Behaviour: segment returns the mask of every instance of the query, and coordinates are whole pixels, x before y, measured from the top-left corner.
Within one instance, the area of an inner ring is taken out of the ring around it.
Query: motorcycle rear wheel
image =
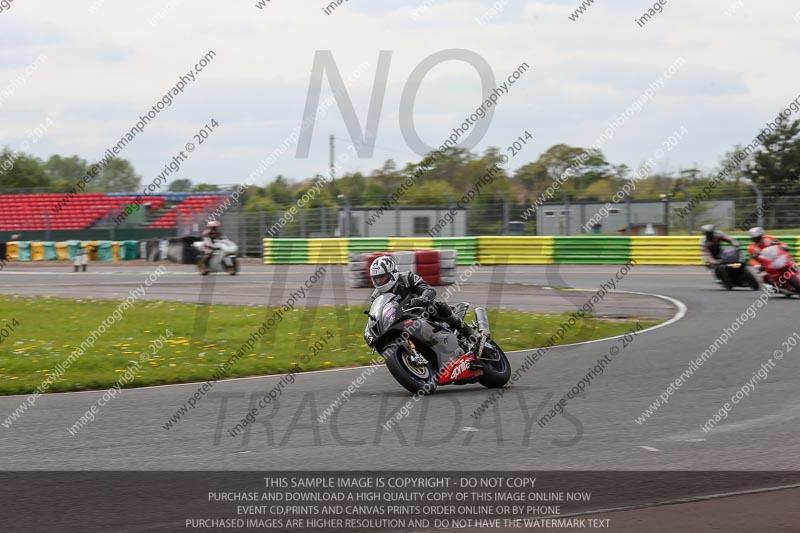
[[[410,361],[410,354],[405,347],[400,346],[398,347],[391,347],[384,351],[382,355],[391,374],[404,388],[413,394],[422,396],[432,394],[436,389],[438,383],[434,366],[430,361],[423,367],[415,365]]]
[[[745,266],[744,268],[743,277],[745,281],[749,286],[753,290],[760,290],[760,283],[757,276],[750,267]]]
[[[238,261],[235,257],[233,260],[233,264],[232,266],[228,268],[228,271],[229,275],[236,275],[239,269],[238,268]]]

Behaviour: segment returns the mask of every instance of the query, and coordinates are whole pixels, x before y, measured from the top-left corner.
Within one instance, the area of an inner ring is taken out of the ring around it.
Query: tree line
[[[569,178],[561,187],[571,200],[607,201],[639,170],[609,161],[601,151],[558,143],[549,148],[536,159],[511,172],[504,170],[495,175],[491,188],[470,204],[476,215],[498,209],[505,197],[514,211],[519,213],[541,196],[544,191],[570,167],[575,167]],[[784,196],[798,193],[797,178],[800,174],[800,120],[785,121],[773,132],[762,137],[762,144],[734,169],[715,191],[715,198],[751,195],[751,181],[760,187],[767,197],[772,190],[781,190]],[[399,205],[452,205],[494,165],[502,166],[502,154],[498,148],[491,147],[478,154],[455,146],[436,159],[399,200]],[[63,157],[55,154],[45,161],[26,154],[13,153],[6,147],[0,155],[0,162],[14,156],[13,166],[5,171],[0,166],[0,188],[5,192],[39,189],[66,190],[83,176],[90,164],[79,156]],[[352,172],[338,177],[316,196],[314,205],[339,206],[341,194],[354,206],[380,206],[406,177],[415,174],[424,159],[399,166],[391,159],[370,173]],[[632,198],[638,200],[659,199],[662,194],[675,192],[679,185],[697,195],[719,169],[705,172],[696,168],[684,168],[662,173],[650,168],[645,179],[637,179]],[[269,183],[250,187],[242,200],[247,210],[264,210],[274,213],[293,205],[319,176],[291,183],[285,176],[278,175]],[[132,192],[140,189],[142,178],[127,159],[113,159],[90,184],[89,190],[99,192]],[[191,182],[187,177],[171,181],[168,190],[175,192],[195,192],[220,190],[218,185]],[[741,153],[742,147],[737,145],[720,158],[719,168],[723,168]],[[773,212],[771,222],[780,224],[779,216]]]

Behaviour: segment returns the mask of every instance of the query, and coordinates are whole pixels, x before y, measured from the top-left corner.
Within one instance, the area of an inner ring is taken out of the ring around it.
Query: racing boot
[[[452,314],[448,317],[444,317],[444,321],[456,331],[464,342],[467,351],[476,345],[480,338],[477,332],[470,326],[455,315]]]

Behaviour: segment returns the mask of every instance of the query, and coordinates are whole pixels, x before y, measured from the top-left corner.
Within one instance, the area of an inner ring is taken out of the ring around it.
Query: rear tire
[[[511,374],[510,364],[503,350],[489,339],[483,353],[490,349],[500,356],[498,361],[489,361],[482,359],[479,361],[484,365],[483,374],[479,379],[479,383],[488,388],[498,388],[503,386],[509,381]]]
[[[438,384],[436,377],[436,370],[430,362],[430,360],[424,368],[417,367],[409,362],[408,357],[410,355],[404,347],[388,348],[382,355],[391,374],[404,388],[413,394],[420,395],[430,395],[435,391]]]
[[[234,258],[233,261],[233,265],[230,267],[228,269],[229,274],[233,276],[237,274],[239,268],[238,267],[238,262],[236,258]]]
[[[751,289],[756,291],[760,289],[760,284],[759,280],[757,276],[750,267],[745,266],[744,269],[743,277],[745,281],[750,287]]]
[[[733,282],[731,280],[731,276],[727,269],[722,269],[718,274],[719,279],[722,281],[723,287],[727,290],[732,290],[733,286]]]

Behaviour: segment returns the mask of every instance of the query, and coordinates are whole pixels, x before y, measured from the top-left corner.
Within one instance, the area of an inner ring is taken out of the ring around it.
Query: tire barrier
[[[11,260],[23,262],[58,261],[73,261],[81,248],[85,247],[90,261],[108,262],[139,259],[140,255],[140,241],[86,241],[70,240],[61,242],[43,241],[14,241],[1,244],[4,256]],[[141,242],[145,250],[148,244]]]
[[[455,283],[455,269],[457,258],[457,251],[453,249],[445,249],[443,250],[403,250],[393,251],[387,250],[375,252],[356,252],[350,253],[348,259],[349,283],[352,288],[371,288],[372,284],[369,278],[369,270],[373,262],[381,256],[392,256],[397,263],[399,272],[414,272],[424,279],[427,283],[434,286],[447,285]]]

